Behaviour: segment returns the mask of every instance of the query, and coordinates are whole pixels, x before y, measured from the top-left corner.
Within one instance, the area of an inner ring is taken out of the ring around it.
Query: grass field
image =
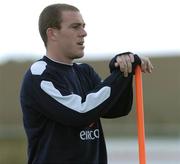
[[[180,142],[179,138],[157,138],[153,139],[146,139],[146,146],[147,164],[176,164],[180,163]],[[108,157],[109,164],[138,164],[138,145],[137,138],[106,138]],[[1,139],[0,142],[0,164],[25,164],[27,163],[26,158],[26,143],[25,139],[21,138],[17,139]]]
[[[26,143],[25,139],[19,138],[21,139],[0,139],[0,164],[25,164],[26,162]]]

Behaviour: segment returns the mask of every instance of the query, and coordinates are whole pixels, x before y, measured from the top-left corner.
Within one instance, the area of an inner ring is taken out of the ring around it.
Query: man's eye
[[[74,29],[77,29],[81,26],[73,26]]]

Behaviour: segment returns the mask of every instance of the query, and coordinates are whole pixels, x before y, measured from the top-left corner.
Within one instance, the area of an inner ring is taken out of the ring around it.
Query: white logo
[[[93,140],[97,138],[99,138],[99,129],[94,129],[96,130],[83,130],[80,132],[80,136],[81,140]]]

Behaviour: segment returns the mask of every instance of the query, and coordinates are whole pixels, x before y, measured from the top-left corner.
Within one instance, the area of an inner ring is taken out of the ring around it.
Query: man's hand
[[[142,72],[147,73],[145,72],[151,73],[153,69],[153,66],[149,58],[147,57],[142,57],[140,58],[141,60],[141,68]]]
[[[119,67],[120,71],[124,74],[124,77],[128,77],[128,74],[132,72],[133,71],[132,68],[132,64],[134,61],[134,54],[132,53],[127,54],[118,56],[117,56],[115,64],[115,67]],[[150,61],[148,57],[142,57],[140,58],[141,60],[141,68],[142,72],[147,73],[145,72],[151,73],[153,68],[153,66]]]

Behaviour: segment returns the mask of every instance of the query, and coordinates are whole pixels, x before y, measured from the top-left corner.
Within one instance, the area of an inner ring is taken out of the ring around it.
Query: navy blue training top
[[[24,126],[28,140],[28,164],[77,164],[107,164],[107,155],[103,132],[101,125],[100,118],[114,118],[123,116],[128,114],[131,109],[132,101],[132,82],[133,76],[131,73],[127,78],[123,77],[118,69],[111,68],[112,72],[103,82],[92,67],[86,64],[76,64],[68,65],[56,62],[45,56],[43,58],[33,63],[26,73],[24,77],[20,94],[20,100],[22,108]]]

